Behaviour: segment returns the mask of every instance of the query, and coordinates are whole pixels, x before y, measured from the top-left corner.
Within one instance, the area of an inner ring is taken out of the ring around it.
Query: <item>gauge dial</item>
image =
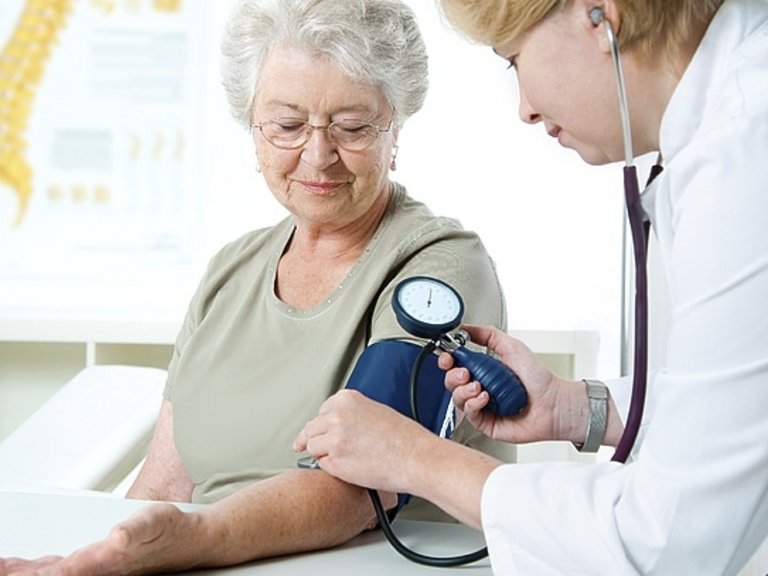
[[[460,323],[463,315],[464,307],[461,297],[450,285],[438,279],[422,276],[417,276],[406,279],[399,283],[394,292],[392,304],[398,321],[403,328],[413,335],[426,338],[435,338],[456,328]]]

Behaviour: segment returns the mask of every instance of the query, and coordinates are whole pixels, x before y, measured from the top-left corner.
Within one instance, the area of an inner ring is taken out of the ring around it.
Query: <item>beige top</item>
[[[322,402],[344,385],[366,343],[367,330],[373,342],[390,338],[411,339],[397,323],[390,305],[392,289],[400,279],[417,274],[439,277],[458,289],[465,301],[465,321],[506,327],[505,305],[493,264],[476,234],[463,230],[457,221],[434,216],[424,205],[409,198],[403,187],[395,185],[388,209],[369,245],[344,281],[325,302],[311,310],[296,310],[277,299],[274,291],[276,266],[295,227],[290,217],[271,228],[251,232],[223,248],[210,263],[192,301],[176,343],[165,394],[173,404],[175,444],[194,484],[193,502],[213,502],[247,484],[296,467],[297,456],[291,443],[305,422],[315,416]],[[461,438],[461,426],[454,437]]]

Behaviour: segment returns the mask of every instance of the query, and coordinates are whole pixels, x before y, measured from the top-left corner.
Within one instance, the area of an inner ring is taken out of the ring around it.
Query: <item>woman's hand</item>
[[[446,371],[445,385],[452,394],[455,405],[477,429],[492,438],[517,443],[561,439],[560,407],[557,400],[567,387],[574,391],[572,384],[553,375],[522,342],[493,327],[462,326],[470,335],[472,342],[484,346],[494,353],[517,374],[527,391],[528,403],[521,415],[503,418],[483,410],[489,401],[489,394],[482,389],[481,383],[470,381],[469,372],[465,368],[455,367],[452,356],[446,352],[439,357],[439,366]]]
[[[433,435],[417,423],[382,404],[369,399],[355,390],[342,390],[332,396],[321,406],[318,416],[308,422],[297,436],[293,446],[296,451],[308,451],[324,471],[351,484],[393,492],[405,492],[409,490],[408,469],[409,455],[421,443],[433,440]]]
[[[192,535],[200,534],[199,515],[195,513],[184,513],[171,504],[164,503],[145,507],[113,528],[105,539],[78,550],[66,558],[51,556],[34,560],[10,559],[0,559],[0,576],[61,576],[102,576],[144,574],[192,567],[199,556],[203,539]]]

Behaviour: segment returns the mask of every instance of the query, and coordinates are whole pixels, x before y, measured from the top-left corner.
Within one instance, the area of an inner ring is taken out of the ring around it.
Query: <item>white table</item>
[[[65,555],[93,541],[103,538],[112,526],[147,503],[82,493],[37,493],[0,487],[0,557],[14,557],[34,558],[50,554]],[[437,576],[491,576],[490,564],[487,559],[469,566],[446,569],[433,568],[411,563],[392,549],[382,534],[376,531],[367,533],[336,549],[256,562],[241,566],[217,570],[206,570],[197,574],[292,576],[307,574],[314,576],[372,576],[396,574],[402,576],[431,574]],[[461,554],[476,550],[484,545],[481,535],[465,526],[400,520],[394,523],[395,532],[406,545],[425,554],[440,556]]]

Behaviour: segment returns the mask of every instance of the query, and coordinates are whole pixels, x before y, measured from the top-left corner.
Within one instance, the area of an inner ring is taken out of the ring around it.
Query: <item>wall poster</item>
[[[83,281],[170,275],[189,266],[194,253],[201,208],[201,110],[205,71],[199,65],[205,29],[205,2],[198,0],[5,0],[0,3],[0,280]]]

